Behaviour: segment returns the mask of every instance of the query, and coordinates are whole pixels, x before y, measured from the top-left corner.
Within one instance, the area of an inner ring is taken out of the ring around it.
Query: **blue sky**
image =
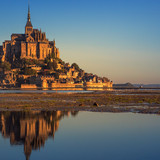
[[[34,28],[41,28],[46,33],[49,40],[56,39],[57,46],[60,50],[61,58],[67,62],[73,63],[74,62],[78,63],[80,67],[89,72],[97,74],[101,76],[106,76],[114,82],[119,83],[131,82],[132,83],[160,83],[160,0],[57,0],[47,0],[43,1],[39,0],[30,0],[31,14],[31,20]],[[28,2],[27,0],[6,0],[4,1],[0,0],[1,4],[0,15],[1,22],[0,29],[0,45],[5,40],[10,39],[10,35],[13,33],[24,33],[24,27],[26,22]]]

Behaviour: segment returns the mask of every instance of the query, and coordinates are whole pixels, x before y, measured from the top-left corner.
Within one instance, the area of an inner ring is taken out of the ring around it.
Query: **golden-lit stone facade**
[[[28,15],[27,22],[25,28],[25,34],[12,34],[11,36],[11,40],[5,40],[7,41],[3,42],[3,46],[0,46],[0,56],[2,61],[7,61],[11,62],[15,60],[13,59],[23,59],[21,58],[35,59],[44,60],[47,56],[52,55],[53,55],[57,58],[60,58],[59,48],[56,48],[55,41],[50,41],[46,38],[46,34],[40,30],[36,29],[33,29],[33,28],[30,17],[30,9],[28,9]]]

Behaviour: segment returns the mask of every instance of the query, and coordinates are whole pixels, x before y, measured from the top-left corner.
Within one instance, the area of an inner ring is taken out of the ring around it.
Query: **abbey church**
[[[52,54],[53,54],[55,58],[60,58],[59,48],[56,48],[55,41],[50,41],[46,38],[46,34],[40,30],[36,29],[33,29],[30,16],[30,7],[28,7],[28,13],[27,22],[25,28],[25,34],[12,34],[11,36],[11,40],[5,40],[7,41],[3,42],[3,46],[0,46],[0,57],[2,62],[7,61],[11,62],[11,63],[16,59],[20,59],[24,58],[33,59],[43,60],[48,56]]]

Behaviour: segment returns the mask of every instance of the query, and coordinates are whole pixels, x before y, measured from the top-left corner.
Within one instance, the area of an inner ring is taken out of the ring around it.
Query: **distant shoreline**
[[[160,90],[160,87],[141,87],[143,88],[137,87],[112,87],[114,88],[105,87],[107,88],[103,87],[65,87],[49,88],[44,88],[40,87],[34,88],[21,88],[19,87],[15,88],[17,87],[13,88],[15,87],[11,88],[4,88],[0,87],[0,90],[31,90],[29,91],[36,90],[65,90],[63,91],[67,90],[65,91],[70,90],[81,90],[88,91],[86,90],[95,91],[105,91],[120,90],[124,90],[128,91],[132,90],[132,91],[136,90],[137,91],[148,90],[152,91],[150,90]]]

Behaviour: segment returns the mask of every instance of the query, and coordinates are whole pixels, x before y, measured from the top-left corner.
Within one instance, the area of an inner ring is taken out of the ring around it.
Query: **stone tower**
[[[31,59],[45,60],[45,58],[52,54],[56,57],[54,58],[60,58],[60,55],[58,47],[57,49],[56,46],[55,41],[50,41],[46,38],[46,34],[40,30],[36,29],[34,29],[31,22],[30,7],[29,2],[28,5],[28,9],[27,22],[25,26],[25,33],[23,34],[12,34],[11,36],[11,40],[6,40],[3,42],[3,46],[0,46],[0,61],[9,61],[11,64],[14,60],[19,59],[17,60],[22,59],[24,58]]]
[[[29,35],[33,33],[33,27],[31,22],[30,13],[30,5],[28,3],[28,13],[27,22],[25,28],[25,34]]]

